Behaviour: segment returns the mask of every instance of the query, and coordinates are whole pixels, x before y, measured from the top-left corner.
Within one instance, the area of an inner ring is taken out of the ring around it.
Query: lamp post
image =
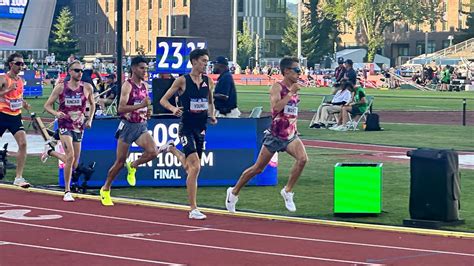
[[[449,46],[452,46],[452,42],[454,38],[454,36],[453,35],[449,35],[448,38],[449,42]]]

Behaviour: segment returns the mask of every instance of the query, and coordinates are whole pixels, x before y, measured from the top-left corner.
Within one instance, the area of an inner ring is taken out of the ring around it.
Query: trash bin
[[[459,220],[460,198],[460,176],[458,162],[458,155],[456,151],[452,150],[428,149],[417,149],[406,153],[411,157],[410,164],[410,191],[409,210],[411,219],[440,221],[447,222]]]
[[[382,210],[382,163],[336,163],[334,171],[334,214],[380,214]]]

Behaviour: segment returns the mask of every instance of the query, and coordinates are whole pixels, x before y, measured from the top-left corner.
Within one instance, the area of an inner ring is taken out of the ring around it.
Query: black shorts
[[[7,129],[12,135],[15,135],[18,131],[22,130],[25,131],[22,121],[22,117],[21,114],[14,116],[16,115],[9,115],[4,113],[0,113],[0,137],[1,137]]]
[[[75,142],[82,142],[83,134],[83,132],[78,132],[70,130],[63,128],[59,128],[59,134],[64,136],[68,136],[72,137],[74,143]]]
[[[360,108],[361,107],[356,106],[352,106],[351,112],[350,110],[349,113],[351,113],[353,115],[360,115],[364,113]]]
[[[180,140],[183,146],[183,151],[186,157],[193,153],[197,153],[199,158],[201,158],[204,146],[206,128],[201,129],[199,128],[188,128],[180,124],[179,129],[179,134]]]

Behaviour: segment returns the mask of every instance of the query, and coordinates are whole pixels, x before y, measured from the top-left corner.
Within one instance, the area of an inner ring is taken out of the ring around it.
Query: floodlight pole
[[[122,61],[123,36],[123,0],[117,0],[116,3],[116,12],[117,26],[115,30],[116,30],[116,51],[117,57],[116,61],[117,67],[117,84],[119,84],[118,88],[120,92],[122,81],[122,74],[123,70]]]
[[[233,33],[232,42],[232,60],[235,65],[237,62],[237,36],[238,8],[238,0],[233,0],[233,26],[232,35]]]
[[[298,7],[297,16],[298,23],[297,36],[297,56],[299,60],[301,60],[302,54],[302,38],[301,34],[302,34],[301,30],[302,24],[301,26],[302,16],[302,1],[304,0],[298,0],[297,9]]]

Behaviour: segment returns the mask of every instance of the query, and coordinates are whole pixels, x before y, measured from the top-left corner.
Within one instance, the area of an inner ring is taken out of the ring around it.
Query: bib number
[[[65,106],[68,107],[82,106],[82,100],[79,96],[78,98],[74,97],[66,97],[65,100]]]
[[[190,111],[193,112],[200,112],[207,111],[208,109],[208,103],[207,99],[203,98],[201,99],[191,99],[190,104]]]
[[[14,99],[10,100],[10,109],[14,111],[21,109],[23,104],[23,100],[21,99]]]
[[[298,107],[296,106],[290,105],[286,105],[284,109],[284,113],[285,115],[296,116],[298,115]]]
[[[144,112],[146,113],[148,109],[148,107],[143,107],[137,110],[139,112]],[[136,101],[135,100],[134,105],[138,105],[142,104],[142,101]]]

